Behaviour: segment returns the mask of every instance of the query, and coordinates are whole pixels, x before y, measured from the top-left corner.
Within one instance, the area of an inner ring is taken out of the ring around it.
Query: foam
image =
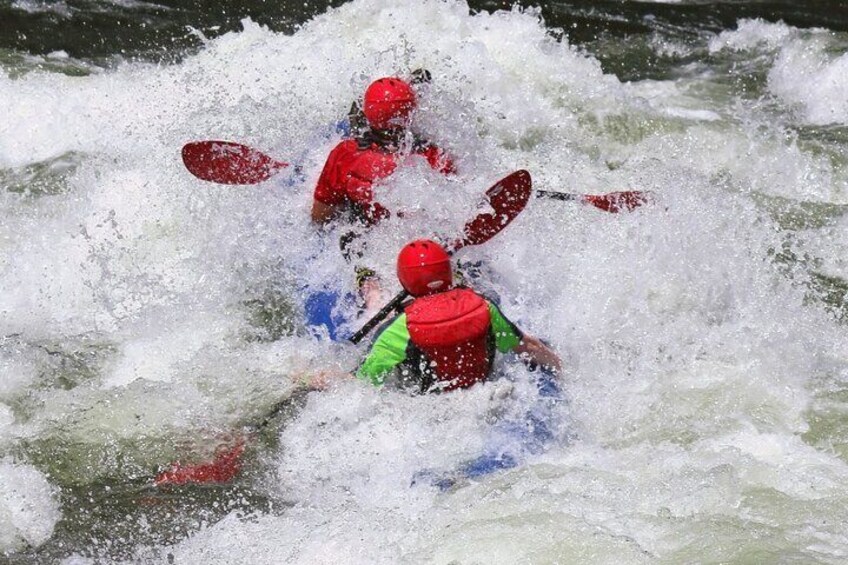
[[[759,19],[742,19],[737,22],[737,30],[722,32],[710,40],[709,49],[711,53],[716,53],[724,49],[739,51],[755,49],[759,47],[774,50],[778,48],[788,40],[798,36],[798,31],[782,22],[776,23],[769,22]]]
[[[0,402],[33,397],[31,419],[0,434],[27,434],[41,446],[68,445],[74,461],[43,462],[57,484],[129,479],[180,456],[206,456],[229,431],[256,419],[303,376],[328,367],[342,372],[354,368],[363,350],[287,334],[264,343],[249,322],[246,303],[272,292],[282,299],[296,295],[298,280],[353,288],[351,269],[336,253],[336,231],[319,242],[308,219],[311,190],[335,138],[321,136],[373,77],[427,66],[435,75],[416,118],[431,137],[458,157],[459,177],[445,180],[420,163],[401,171],[379,189],[386,202],[412,211],[407,222],[391,221],[370,232],[367,262],[384,274],[390,291],[393,254],[407,238],[459,229],[484,189],[510,171],[527,167],[537,188],[591,194],[631,188],[653,190],[656,203],[629,214],[609,214],[588,206],[534,199],[515,223],[485,246],[463,250],[463,258],[487,260],[505,313],[529,331],[544,336],[564,355],[576,442],[445,496],[408,483],[421,467],[448,467],[475,455],[486,441],[491,386],[439,397],[411,397],[349,381],[316,395],[257,464],[263,471],[242,479],[272,499],[275,511],[246,518],[238,511],[173,545],[139,548],[138,560],[159,561],[170,551],[178,561],[251,562],[554,561],[575,556],[592,562],[727,560],[776,547],[800,560],[839,559],[845,497],[836,487],[846,463],[802,442],[815,389],[844,366],[845,332],[771,261],[788,237],[749,196],[753,193],[837,203],[845,201],[845,167],[786,139],[759,103],[709,95],[710,77],[625,84],[603,73],[598,61],[547,34],[536,10],[470,14],[464,2],[358,0],[319,16],[291,36],[277,35],[246,19],[243,30],[209,41],[199,53],[172,67],[131,63],[88,77],[67,77],[37,70],[17,79],[0,78],[0,166],[16,169],[70,153],[81,156],[72,173],[47,195],[4,193],[0,229],[0,336],[20,335],[13,354],[4,349]],[[201,182],[184,171],[177,155],[187,139],[240,140],[283,160],[300,156],[307,181],[289,185],[283,176],[258,186],[224,187]],[[716,49],[774,49],[773,89],[781,85],[780,69],[793,68],[792,45],[816,45],[786,26],[744,22],[737,33],[724,35]],[[64,389],[51,379],[63,375],[44,351],[72,352],[97,344],[83,377]],[[807,230],[808,248],[835,264],[848,239],[838,231]],[[126,467],[72,465],[89,456],[120,457]],[[797,528],[802,511],[822,510],[828,521]],[[818,502],[809,487],[821,473],[828,486]],[[743,534],[749,517],[760,538]],[[701,539],[727,542],[703,548]]]
[[[783,48],[769,74],[769,89],[787,103],[801,106],[803,119],[809,123],[818,125],[837,124],[848,125],[848,101],[844,95],[848,86],[848,55],[835,55],[830,53],[829,43],[824,37],[818,37],[811,40],[793,42]]]
[[[776,54],[768,75],[768,89],[785,104],[798,110],[799,117],[805,123],[817,125],[848,124],[848,102],[844,95],[848,85],[848,55],[835,53],[834,37],[827,30],[817,29],[802,31],[782,23],[769,23],[758,20],[740,20],[737,30],[723,32],[710,41],[709,48],[713,54],[725,49],[743,51],[763,48]]]
[[[54,490],[43,475],[33,467],[5,460],[0,463],[0,552],[8,553],[28,547],[37,547],[46,541],[52,534],[54,528],[61,516],[55,496]]]

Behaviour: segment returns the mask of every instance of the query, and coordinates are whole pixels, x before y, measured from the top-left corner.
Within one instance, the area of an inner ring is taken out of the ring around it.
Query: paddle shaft
[[[534,191],[537,198],[544,198],[565,201],[580,201],[584,199],[584,195],[579,194],[559,192],[555,191],[539,190]]]
[[[315,390],[309,386],[298,386],[290,394],[273,405],[260,422],[247,426],[247,429],[252,432],[257,432],[266,427],[282,413],[288,411],[301,402],[309,392]]]
[[[259,423],[249,426],[252,432],[257,432],[266,427],[283,412],[289,409],[307,393],[313,390],[308,387],[297,389],[288,396],[274,404]],[[410,295],[404,290],[399,293],[348,340],[352,343],[357,345],[367,334],[393,311],[399,309],[402,303]]]
[[[399,293],[376,314],[357,331],[349,340],[352,344],[357,344],[375,327],[391,313],[399,308],[403,302],[409,295],[407,291],[404,290]]]

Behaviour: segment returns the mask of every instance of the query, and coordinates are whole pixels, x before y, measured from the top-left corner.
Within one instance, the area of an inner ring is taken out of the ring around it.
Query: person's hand
[[[520,355],[527,357],[536,363],[558,374],[562,373],[562,363],[560,358],[554,351],[538,338],[526,334],[519,345],[514,351]]]
[[[347,373],[345,373],[338,371],[328,370],[326,371],[321,371],[316,373],[309,379],[307,379],[307,387],[313,390],[326,390],[333,382],[351,376]]]

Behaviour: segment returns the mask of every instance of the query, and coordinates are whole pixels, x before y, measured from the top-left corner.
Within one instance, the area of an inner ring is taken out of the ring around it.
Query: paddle
[[[639,191],[625,191],[613,192],[600,195],[587,195],[540,190],[536,190],[536,196],[540,198],[545,198],[566,201],[576,201],[581,203],[588,204],[607,212],[616,213],[625,210],[629,212],[644,204],[650,202],[651,197],[649,192]]]
[[[182,151],[184,164],[190,173],[203,180],[224,184],[255,184],[268,180],[289,164],[274,159],[257,150],[245,145],[227,141],[199,141],[186,144]],[[631,211],[643,204],[649,202],[649,193],[637,191],[614,192],[600,195],[588,195],[550,191],[536,190],[536,197],[568,201],[573,201],[590,205],[607,212]]]
[[[519,170],[505,177],[486,191],[485,196],[492,212],[481,212],[465,224],[462,237],[448,244],[451,255],[464,247],[478,245],[486,242],[499,233],[524,209],[531,193],[531,176],[526,170]],[[155,486],[168,485],[219,483],[227,482],[236,476],[241,468],[241,458],[245,450],[246,437],[242,435],[233,446],[219,451],[212,462],[184,466],[178,462],[172,464],[168,469],[157,474],[154,481]],[[248,434],[256,433],[265,427],[280,413],[288,408],[305,393],[309,392],[309,388],[297,388],[291,395],[275,404],[258,423],[246,427]],[[401,304],[408,294],[403,290],[358,331],[350,340],[356,345],[374,327]]]
[[[198,464],[183,465],[179,462],[172,463],[169,468],[158,473],[154,480],[154,485],[216,484],[229,482],[240,472],[242,465],[242,456],[246,448],[247,438],[251,435],[259,432],[283,412],[290,409],[304,398],[312,389],[308,387],[296,387],[290,395],[277,402],[264,416],[259,422],[245,427],[246,434],[239,436],[234,445],[221,448],[216,453],[212,461]]]
[[[185,167],[194,175],[203,180],[224,184],[257,184],[270,178],[289,165],[275,160],[259,151],[238,143],[223,141],[199,141],[186,144],[182,150],[182,157]]]

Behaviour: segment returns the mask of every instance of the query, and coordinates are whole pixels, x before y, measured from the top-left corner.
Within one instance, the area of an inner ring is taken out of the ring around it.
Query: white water
[[[4,479],[0,483],[0,543],[3,551],[20,550],[27,546],[37,546],[45,542],[52,534],[53,526],[59,517],[59,509],[53,493],[53,489],[43,475],[37,470],[29,466],[16,464],[3,461],[0,465],[0,476]]]
[[[322,141],[318,131],[340,117],[371,78],[425,66],[435,75],[418,116],[419,127],[457,156],[461,175],[448,181],[416,165],[387,183],[385,199],[412,211],[406,223],[390,222],[372,234],[370,262],[389,277],[394,252],[407,238],[462,225],[483,189],[512,169],[530,169],[537,188],[587,193],[631,189],[654,190],[657,204],[615,216],[573,204],[537,200],[498,238],[465,256],[488,259],[505,312],[529,331],[549,339],[565,358],[570,440],[518,467],[445,495],[408,482],[421,467],[448,467],[478,454],[495,383],[444,397],[410,397],[349,381],[315,395],[245,481],[277,502],[271,512],[234,512],[169,548],[155,544],[137,550],[140,560],[215,563],[575,562],[609,563],[790,560],[835,563],[848,559],[846,461],[837,426],[807,441],[812,413],[841,413],[846,370],[846,334],[818,302],[804,303],[804,267],[790,277],[769,257],[788,237],[751,196],[764,195],[827,203],[846,202],[846,166],[787,138],[779,123],[846,123],[838,93],[840,58],[819,48],[821,38],[788,28],[747,24],[710,44],[714,52],[769,49],[768,89],[780,108],[735,96],[707,77],[622,84],[590,57],[549,37],[534,11],[473,15],[462,2],[362,0],[321,16],[292,36],[274,34],[246,21],[244,31],[222,37],[176,67],[133,64],[83,78],[34,71],[18,79],[0,78],[0,164],[6,178],[20,178],[28,165],[71,155],[76,167],[56,174],[49,194],[0,193],[0,369],[0,448],[11,460],[0,469],[2,481],[29,481],[45,493],[44,475],[56,485],[134,480],[178,456],[203,458],[235,424],[252,420],[289,391],[300,374],[354,366],[361,351],[297,336],[258,342],[245,303],[275,289],[292,296],[291,280],[318,246],[307,218],[311,190],[332,140]],[[304,185],[214,186],[190,177],[179,161],[179,147],[189,139],[241,140],[282,159],[302,156],[308,179]],[[796,233],[795,250],[812,251],[829,274],[844,275],[845,219],[839,215],[825,227]],[[33,498],[26,520],[11,518],[20,535],[0,538],[5,552],[43,543],[58,519],[52,496]],[[330,240],[307,271],[314,280],[352,277]],[[811,73],[835,77],[832,90],[806,89]],[[22,444],[47,451],[63,446],[66,461],[28,452]],[[16,499],[0,489],[0,520]],[[815,65],[797,66],[798,49],[815,58]],[[102,548],[79,547],[77,558]]]
[[[848,98],[844,95],[848,85],[848,56],[845,52],[846,44],[844,38],[839,38],[827,30],[817,29],[802,31],[780,23],[774,24],[756,20],[742,20],[738,30],[722,33],[710,43],[710,51],[715,52],[722,49],[745,50],[763,48],[776,52],[776,59],[768,75],[768,89],[791,109],[795,109],[803,121],[811,124],[820,125],[836,124],[848,125]]]

